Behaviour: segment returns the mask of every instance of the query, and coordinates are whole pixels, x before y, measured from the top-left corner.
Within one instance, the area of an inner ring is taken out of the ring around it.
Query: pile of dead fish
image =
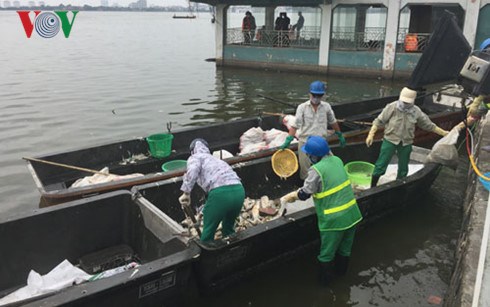
[[[259,199],[255,199],[245,198],[241,212],[237,219],[236,224],[235,231],[238,232],[242,231],[254,226],[273,220],[282,216],[286,213],[284,207],[281,203],[280,199],[271,200],[268,196],[263,196]],[[181,224],[188,232],[189,236],[193,237],[198,235],[196,230],[190,218],[188,216]],[[203,225],[201,213],[196,216],[197,223],[202,233]],[[215,239],[222,239],[221,227],[220,223],[215,235]]]

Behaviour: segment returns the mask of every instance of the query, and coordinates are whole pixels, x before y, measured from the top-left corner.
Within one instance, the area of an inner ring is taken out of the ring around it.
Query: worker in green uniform
[[[312,165],[308,171],[308,175],[304,182],[303,187],[282,197],[281,202],[293,202],[297,200],[305,200],[313,196],[317,216],[321,242],[320,252],[317,258],[320,264],[320,279],[323,284],[327,284],[337,275],[342,275],[346,273],[355,234],[355,225],[363,219],[356,201],[354,193],[341,159],[331,153],[328,143],[322,136],[310,136],[301,150],[308,156],[311,161]]]
[[[320,81],[315,81],[310,84],[309,96],[309,100],[299,105],[296,111],[295,120],[292,124],[289,130],[288,135],[284,143],[279,147],[282,149],[288,148],[298,131],[299,147],[305,144],[307,137],[314,135],[321,136],[327,139],[329,137],[328,126],[332,127],[336,136],[337,136],[341,147],[345,146],[346,142],[332,108],[328,102],[322,101],[322,97],[326,94],[326,85]],[[306,177],[309,169],[311,165],[309,160],[303,152],[299,152],[300,177],[303,181]]]
[[[432,122],[428,116],[419,107],[414,104],[417,92],[411,89],[404,87],[400,93],[399,100],[387,104],[378,117],[374,121],[366,140],[366,144],[369,148],[373,142],[375,134],[379,127],[384,127],[384,136],[379,155],[372,176],[371,187],[376,186],[379,179],[386,171],[388,165],[393,155],[396,152],[398,159],[397,180],[406,177],[408,173],[408,166],[414,138],[416,126],[424,130],[432,132],[444,136],[448,134],[448,131],[442,129]]]
[[[215,232],[221,222],[223,238],[235,232],[235,225],[236,219],[240,213],[244,202],[245,192],[240,179],[231,166],[222,160],[213,156],[210,152],[208,143],[204,139],[198,138],[191,142],[190,147],[191,156],[187,159],[187,168],[183,178],[181,189],[183,193],[179,198],[179,201],[182,206],[189,206],[191,202],[191,191],[196,183],[202,188],[207,195],[207,199],[203,209],[203,230],[200,238],[202,242],[212,241],[215,237]]]

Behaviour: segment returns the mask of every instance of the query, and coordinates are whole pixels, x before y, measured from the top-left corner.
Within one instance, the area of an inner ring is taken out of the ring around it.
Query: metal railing
[[[355,32],[353,27],[334,27],[331,36],[331,41],[330,48],[333,50],[358,50],[377,51],[381,51],[384,47],[385,35],[385,28],[379,27],[373,27],[365,28],[365,32]]]
[[[275,47],[309,48],[314,49],[319,47],[320,39],[320,27],[305,27],[298,32],[293,30],[285,31],[267,30],[263,28],[257,29],[254,31],[247,31],[243,32],[241,28],[231,28],[227,29],[226,40],[226,44],[245,45],[258,46]]]
[[[419,53],[424,51],[430,39],[431,33],[409,33],[407,28],[400,28],[398,32],[397,43],[397,52],[402,52]]]

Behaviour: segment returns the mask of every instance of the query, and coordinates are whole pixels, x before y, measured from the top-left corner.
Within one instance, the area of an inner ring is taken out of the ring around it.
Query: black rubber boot
[[[335,268],[334,261],[329,261],[331,262],[320,262],[319,273],[319,281],[321,285],[326,286],[335,278]]]
[[[342,276],[346,274],[349,262],[350,257],[348,256],[344,256],[337,254],[335,258],[335,272],[338,276]]]
[[[373,174],[371,181],[371,188],[376,186],[381,176],[374,176]]]

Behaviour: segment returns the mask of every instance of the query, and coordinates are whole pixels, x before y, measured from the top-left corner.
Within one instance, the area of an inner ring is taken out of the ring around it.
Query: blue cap
[[[321,157],[325,156],[326,155],[330,152],[330,149],[328,143],[323,137],[319,136],[309,136],[304,146],[301,147],[301,150],[307,154],[314,156]]]
[[[324,95],[326,90],[326,87],[324,83],[320,81],[315,81],[310,84],[310,93],[320,95]]]

